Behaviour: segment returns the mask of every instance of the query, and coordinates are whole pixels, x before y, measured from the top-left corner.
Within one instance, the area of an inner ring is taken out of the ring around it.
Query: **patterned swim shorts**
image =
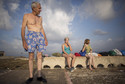
[[[35,50],[36,48],[38,52],[44,52],[42,51],[46,50],[45,47],[45,41],[42,33],[40,32],[28,31],[27,35],[26,36],[26,40],[28,47],[28,52],[35,52]]]

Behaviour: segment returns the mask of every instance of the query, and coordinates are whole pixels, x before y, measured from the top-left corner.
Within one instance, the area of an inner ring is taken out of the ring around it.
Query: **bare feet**
[[[92,72],[93,69],[90,67],[89,68]]]
[[[94,67],[93,65],[93,69],[96,69],[95,65]]]

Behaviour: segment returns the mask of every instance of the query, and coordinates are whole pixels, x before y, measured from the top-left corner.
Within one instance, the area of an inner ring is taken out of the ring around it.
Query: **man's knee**
[[[29,60],[33,60],[34,58],[34,53],[29,53]]]
[[[38,53],[37,54],[37,59],[42,59],[42,53],[40,52]]]

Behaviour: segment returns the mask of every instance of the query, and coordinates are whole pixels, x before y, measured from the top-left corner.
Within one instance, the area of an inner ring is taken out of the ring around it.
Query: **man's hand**
[[[46,39],[45,41],[45,45],[47,46],[48,45],[48,41]]]
[[[23,41],[23,47],[27,52],[28,48],[26,41]]]

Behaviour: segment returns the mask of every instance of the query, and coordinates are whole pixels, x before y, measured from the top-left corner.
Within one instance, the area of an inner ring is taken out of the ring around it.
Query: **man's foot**
[[[30,78],[26,80],[26,84],[30,84],[33,80],[33,78]]]
[[[37,77],[38,82],[39,81],[43,81],[41,82],[47,83],[47,80],[45,78],[41,77]]]
[[[73,72],[74,71],[74,67],[72,67],[71,69],[70,67],[70,72]]]

